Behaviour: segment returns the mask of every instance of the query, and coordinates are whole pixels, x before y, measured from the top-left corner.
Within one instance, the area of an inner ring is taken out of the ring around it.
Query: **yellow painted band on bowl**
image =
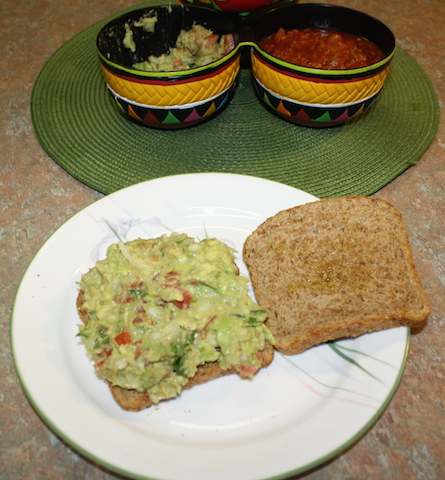
[[[239,56],[225,68],[213,75],[206,76],[202,76],[195,80],[193,78],[186,82],[169,82],[149,83],[149,81],[139,82],[130,78],[125,78],[115,74],[102,65],[102,69],[106,82],[112,90],[121,96],[131,101],[142,104],[159,107],[167,107],[185,105],[202,101],[217,95],[231,86],[236,79],[240,68],[240,58]]]
[[[347,82],[338,81],[334,82],[325,81],[318,79],[316,82],[290,76],[272,68],[269,64],[262,62],[260,58],[252,52],[252,70],[254,75],[264,87],[277,95],[300,103],[315,104],[339,104],[352,103],[376,94],[382,88],[389,71],[389,65],[384,69],[372,76]]]

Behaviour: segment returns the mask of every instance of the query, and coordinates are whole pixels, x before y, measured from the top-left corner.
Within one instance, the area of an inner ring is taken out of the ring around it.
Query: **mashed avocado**
[[[219,59],[234,49],[234,42],[233,35],[229,34],[225,35],[219,35],[215,34],[210,30],[200,25],[195,24],[190,30],[182,30],[177,38],[175,46],[166,53],[159,56],[149,56],[147,60],[134,64],[133,68],[144,71],[178,71],[206,65]],[[136,51],[136,46],[130,26],[126,24],[126,32],[123,44],[133,52]],[[133,24],[134,26],[141,27],[147,30],[150,28],[154,29],[155,23],[147,23],[150,18],[146,18]]]
[[[248,279],[238,274],[232,249],[216,239],[206,239],[198,242],[184,234],[173,234],[154,239],[140,239],[126,243],[115,243],[108,248],[106,257],[82,277],[79,285],[85,296],[84,306],[90,320],[79,328],[88,353],[94,363],[98,375],[113,384],[125,388],[148,392],[153,402],[177,396],[190,377],[194,377],[198,366],[208,362],[217,362],[222,369],[234,367],[241,376],[251,378],[261,365],[261,353],[267,342],[273,343],[272,336],[263,323],[268,314],[252,301],[248,294]]]
[[[147,32],[154,32],[155,28],[155,25],[157,21],[157,17],[142,17],[139,21],[132,23],[136,27],[142,27],[143,30]],[[136,52],[136,45],[133,38],[133,33],[129,24],[127,22],[124,27],[126,32],[123,40],[123,45],[127,48],[132,52]]]

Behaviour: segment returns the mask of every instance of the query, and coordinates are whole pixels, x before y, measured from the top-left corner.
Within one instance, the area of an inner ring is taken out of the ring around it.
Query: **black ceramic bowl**
[[[161,128],[179,128],[195,125],[214,116],[229,102],[240,67],[239,40],[235,23],[223,13],[206,7],[174,5],[164,5],[138,9],[114,19],[102,28],[97,37],[96,43],[103,74],[111,94],[117,105],[129,116],[149,126]],[[173,47],[181,30],[189,30],[195,23],[204,26],[219,35],[232,34],[234,38],[235,48],[221,58],[207,65],[180,71],[142,71],[132,66],[147,59],[149,55],[159,56]],[[157,21],[153,32],[148,32],[133,24],[142,18],[157,16]],[[133,39],[136,48],[133,52],[123,44],[127,29],[131,27]]]
[[[292,4],[282,7],[278,7],[257,18],[252,28],[252,38],[250,43],[253,47],[251,58],[255,87],[262,102],[282,117],[300,125],[315,127],[325,127],[339,125],[359,116],[374,102],[382,88],[389,72],[389,67],[395,51],[395,38],[390,29],[379,20],[359,11],[344,7],[324,4]],[[341,30],[370,40],[382,50],[385,56],[381,61],[368,66],[347,70],[333,70],[309,68],[286,62],[271,55],[258,46],[261,40],[277,31],[281,26],[285,29],[301,29],[306,27]]]

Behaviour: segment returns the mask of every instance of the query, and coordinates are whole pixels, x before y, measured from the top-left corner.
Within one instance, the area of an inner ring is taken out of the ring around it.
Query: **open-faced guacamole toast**
[[[231,247],[215,239],[206,239],[198,242],[184,234],[172,234],[149,240],[140,239],[125,243],[118,242],[108,248],[106,257],[81,277],[77,308],[83,324],[79,326],[79,332],[98,375],[108,382],[114,397],[121,407],[127,410],[138,411],[162,400],[176,397],[184,389],[230,373],[238,373],[241,377],[250,378],[261,368],[269,364],[273,357],[273,338],[264,323],[268,313],[254,303],[248,294],[248,279],[239,275]]]

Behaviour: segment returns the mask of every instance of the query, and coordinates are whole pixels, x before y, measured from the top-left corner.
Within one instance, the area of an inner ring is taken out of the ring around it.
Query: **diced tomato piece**
[[[120,304],[124,304],[129,303],[133,301],[133,298],[128,294],[119,293],[114,297],[113,301]]]
[[[138,346],[136,346],[135,353],[135,360],[136,360],[141,356],[144,351],[144,349]]]
[[[167,283],[162,286],[165,288],[172,288],[177,290],[181,292],[183,296],[183,299],[179,301],[180,300],[174,300],[170,302],[170,303],[174,304],[177,308],[182,309],[189,307],[192,301],[193,297],[193,295],[188,291],[181,287],[177,284],[167,284]],[[176,272],[172,272],[170,273],[174,273]],[[179,275],[181,274],[177,274],[175,275]]]
[[[113,337],[118,346],[128,344],[132,342],[132,338],[130,332],[126,331],[124,331]]]
[[[241,371],[248,372],[254,372],[258,370],[258,367],[253,365],[242,365],[238,367]]]
[[[169,283],[174,283],[178,284],[179,283],[179,279],[181,276],[182,275],[178,272],[173,271],[166,274],[166,282]]]
[[[129,285],[130,290],[131,289],[142,289],[143,287],[144,286],[142,281],[137,282],[135,281]]]
[[[189,307],[193,298],[192,294],[189,292],[181,288],[177,287],[175,288],[179,289],[182,292],[183,296],[183,300],[181,301],[174,301],[170,302],[173,303],[176,307],[180,309],[184,309]]]
[[[205,36],[204,43],[205,48],[210,48],[214,46],[217,43],[219,36],[220,35],[214,34],[206,37]]]
[[[235,46],[235,42],[234,37],[232,34],[228,34],[224,36],[224,53],[226,54],[233,50]]]
[[[237,370],[241,377],[250,377],[259,370],[259,367],[252,365],[242,365],[238,367],[237,366]]]
[[[102,356],[103,354],[102,360],[95,364],[96,368],[99,368],[103,366],[107,358],[111,355],[112,351],[111,349],[107,348],[102,350]]]

